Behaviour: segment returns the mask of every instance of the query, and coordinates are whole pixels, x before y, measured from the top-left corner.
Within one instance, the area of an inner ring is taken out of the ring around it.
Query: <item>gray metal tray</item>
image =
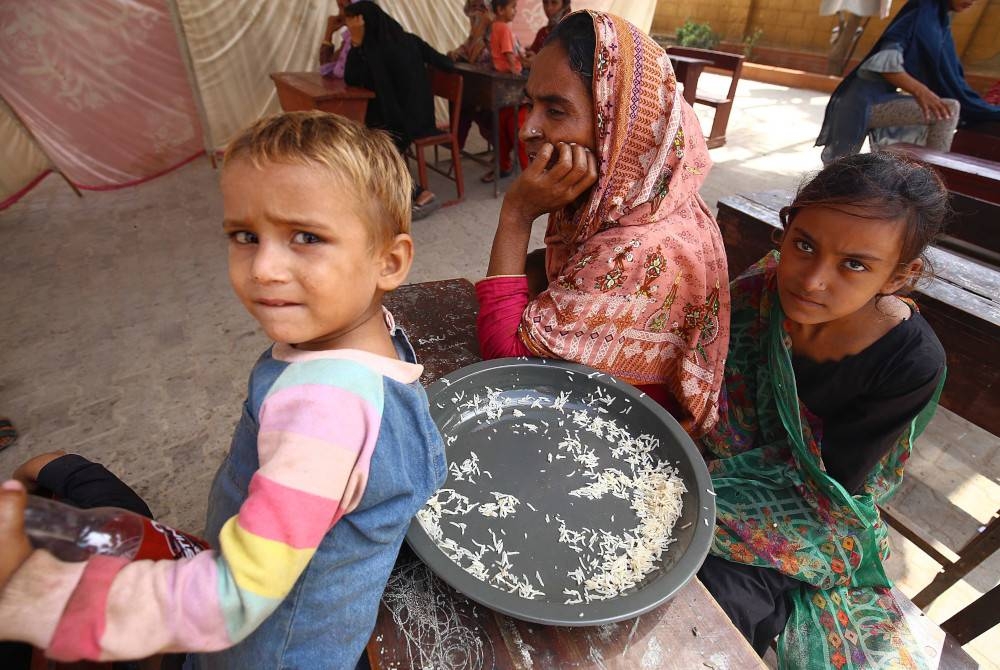
[[[665,409],[634,387],[583,365],[544,359],[510,358],[479,362],[456,371],[432,384],[428,390],[431,414],[445,438],[449,463],[461,463],[475,451],[481,468],[492,475],[475,477],[475,483],[455,481],[451,473],[444,487],[454,489],[479,502],[492,501],[491,491],[506,492],[522,500],[516,515],[505,518],[489,518],[473,512],[459,518],[467,527],[463,532],[442,522],[444,533],[472,549],[471,538],[488,545],[491,530],[504,541],[506,549],[520,551],[515,561],[520,574],[539,572],[547,594],[561,594],[563,588],[579,588],[565,573],[577,566],[576,552],[558,541],[558,526],[550,521],[558,513],[570,527],[599,527],[622,530],[635,526],[636,517],[626,501],[606,495],[601,501],[570,497],[568,491],[583,485],[570,460],[547,461],[562,433],[554,433],[561,419],[568,428],[571,411],[582,409],[594,410],[583,403],[587,395],[598,392],[614,398],[606,414],[634,434],[645,433],[659,438],[658,458],[675,466],[686,487],[682,512],[673,529],[674,542],[661,554],[661,564],[633,588],[612,599],[567,605],[563,595],[530,599],[506,592],[469,574],[445,555],[416,518],[408,529],[407,540],[414,552],[444,581],[463,594],[489,608],[523,620],[551,625],[592,626],[633,618],[667,601],[694,576],[709,551],[715,519],[715,504],[710,477],[700,453],[688,435]],[[468,408],[459,409],[464,399],[486,394],[486,388],[501,389],[504,397],[515,399],[522,416],[515,418],[509,408],[494,422]],[[531,408],[525,397],[557,398],[562,391],[572,394],[562,413],[549,405]],[[610,454],[610,443],[580,432],[580,439],[600,454]],[[549,423],[548,435],[524,430],[525,421],[540,427],[544,421]],[[530,501],[538,511],[526,508]]]

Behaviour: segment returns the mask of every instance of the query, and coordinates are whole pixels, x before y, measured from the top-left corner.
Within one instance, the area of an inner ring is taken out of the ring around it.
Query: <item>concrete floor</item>
[[[251,365],[268,343],[229,291],[217,174],[204,159],[148,183],[112,192],[89,192],[80,200],[57,177],[50,177],[24,199],[0,214],[0,247],[3,251],[5,288],[0,294],[0,415],[12,418],[23,435],[16,445],[0,454],[0,472],[7,473],[29,456],[59,448],[103,462],[135,487],[162,521],[186,529],[201,529],[210,479],[228,446]],[[820,168],[817,149],[812,147],[828,97],[822,94],[745,81],[740,84],[726,147],[711,151],[715,165],[701,194],[713,209],[721,195],[796,186],[804,173]],[[896,504],[908,515],[925,523],[928,535],[957,550],[1000,506],[1000,440],[942,409],[917,447]],[[468,187],[465,203],[442,209],[413,226],[417,253],[411,282],[457,277],[480,278],[485,270],[500,203],[477,178],[486,169],[465,160]],[[996,555],[936,602],[928,614],[939,622],[1000,581],[1000,557]],[[888,569],[904,592],[911,595],[932,579],[937,565],[904,539],[894,535],[895,552]],[[966,647],[986,668],[1000,670],[1000,628]],[[443,199],[454,197],[454,185],[435,176],[432,187]],[[725,90],[726,80],[705,74],[701,86]],[[533,247],[541,245],[542,225],[537,223]],[[699,109],[707,129],[712,112]]]

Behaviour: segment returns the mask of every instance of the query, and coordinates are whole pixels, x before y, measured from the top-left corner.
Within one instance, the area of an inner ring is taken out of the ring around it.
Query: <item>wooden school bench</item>
[[[995,267],[1000,267],[1000,162],[978,157],[949,152],[941,152],[917,145],[901,143],[889,146],[889,150],[901,152],[932,165],[943,178],[951,195],[951,204],[955,214],[948,226],[948,231],[938,244],[985,262]]]

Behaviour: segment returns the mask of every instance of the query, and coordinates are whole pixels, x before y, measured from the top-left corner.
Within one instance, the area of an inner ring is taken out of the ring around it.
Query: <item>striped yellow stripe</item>
[[[220,533],[219,540],[221,548],[237,586],[241,589],[266,598],[284,599],[315,553],[315,548],[297,549],[283,543],[259,537],[239,527],[235,516],[226,522]]]

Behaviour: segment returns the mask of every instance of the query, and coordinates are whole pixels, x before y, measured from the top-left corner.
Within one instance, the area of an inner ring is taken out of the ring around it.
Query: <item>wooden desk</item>
[[[468,600],[436,578],[405,546],[384,593],[374,633],[367,650],[373,670],[440,669],[470,670],[556,668],[623,670],[644,667],[684,670],[714,668],[760,669],[766,667],[697,579],[690,581],[670,602],[638,618],[597,627],[577,628],[541,626],[512,619]],[[475,331],[476,300],[471,282],[459,279],[403,286],[386,298],[386,304],[409,335],[426,370],[422,380],[426,384],[455,369],[479,360]]]
[[[527,80],[527,74],[518,75],[498,72],[489,67],[456,62],[455,69],[463,76],[463,106],[491,110],[493,124],[492,139],[494,150],[494,198],[498,196],[498,185],[500,178],[499,128],[499,111],[506,107],[516,107],[522,104],[524,99],[524,87]],[[518,117],[514,114],[515,138],[518,133]],[[515,146],[514,164],[518,170],[519,164]]]
[[[364,124],[368,101],[376,96],[372,91],[362,88],[347,86],[342,79],[326,78],[315,72],[280,72],[269,74],[276,87],[281,106],[284,111],[319,110],[338,114]]]
[[[677,81],[683,84],[683,97],[691,106],[695,104],[698,80],[705,67],[712,64],[709,60],[668,53]]]

